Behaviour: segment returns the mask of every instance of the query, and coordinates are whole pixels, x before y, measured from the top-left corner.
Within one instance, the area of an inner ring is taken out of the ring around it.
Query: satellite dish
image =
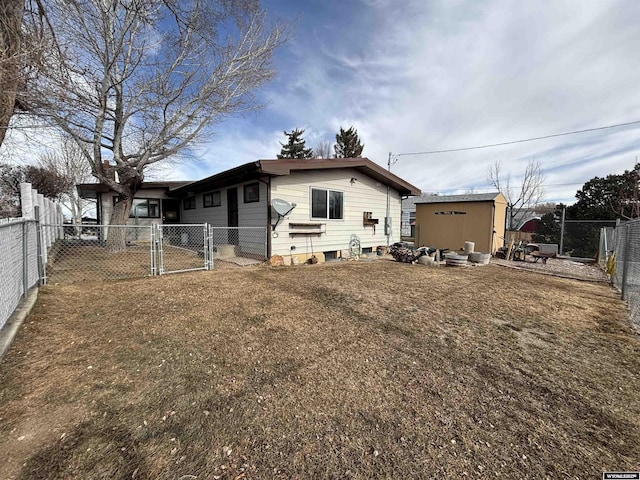
[[[272,207],[280,217],[286,216],[295,208],[296,204],[291,204],[284,200],[275,197],[272,201]]]
[[[286,216],[296,207],[296,203],[290,203],[284,200],[277,198],[272,198],[271,205],[274,211],[277,213],[278,217],[274,225],[272,225],[273,235],[278,236],[275,232],[277,226],[285,216]]]

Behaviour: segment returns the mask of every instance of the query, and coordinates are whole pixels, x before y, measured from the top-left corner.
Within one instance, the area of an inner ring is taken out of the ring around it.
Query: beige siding
[[[349,242],[352,234],[358,235],[363,248],[374,248],[387,243],[387,238],[384,232],[384,221],[387,204],[387,187],[379,182],[355,170],[344,169],[322,170],[293,173],[289,176],[277,177],[272,178],[272,198],[280,198],[291,203],[296,203],[296,207],[287,218],[283,220],[277,228],[278,238],[272,238],[272,253],[283,255],[291,253],[291,246],[295,247],[294,253],[301,254],[314,252],[337,251],[349,249]],[[310,192],[312,187],[334,190],[343,192],[343,219],[317,219],[311,218]],[[399,241],[400,232],[401,199],[398,192],[392,189],[390,199],[393,224],[391,242]],[[324,223],[324,233],[308,235],[290,235],[289,223]],[[372,218],[377,218],[380,223],[374,227],[363,225],[363,212],[372,212]],[[351,178],[357,179],[352,183]]]

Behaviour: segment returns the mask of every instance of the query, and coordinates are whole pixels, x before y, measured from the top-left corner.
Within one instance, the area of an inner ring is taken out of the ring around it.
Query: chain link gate
[[[202,270],[210,270],[212,266],[210,231],[207,224],[165,224],[156,226],[154,243],[157,254],[157,274],[162,275],[166,274]]]

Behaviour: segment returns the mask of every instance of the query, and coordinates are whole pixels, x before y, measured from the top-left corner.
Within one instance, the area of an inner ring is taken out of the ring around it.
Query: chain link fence
[[[40,278],[39,271],[38,237],[37,222],[33,220],[16,220],[14,221],[0,223],[0,300],[0,329],[5,324],[17,306],[21,298],[26,295],[29,289],[37,284]]]
[[[605,253],[605,269],[610,276],[613,284],[621,291],[623,300],[627,301],[630,311],[632,323],[636,329],[640,329],[640,218],[617,226],[613,232],[606,228],[602,228],[600,244],[602,249],[604,245],[615,245],[612,249]]]
[[[155,271],[155,262],[153,246],[154,236],[153,226],[115,225],[108,226],[102,225],[44,225],[43,229],[62,228],[64,234],[49,248],[45,269],[43,283],[51,284],[66,283],[90,283],[98,281],[137,278],[154,275]]]
[[[146,226],[84,225],[80,226],[64,225],[43,225],[43,230],[63,228],[64,235],[53,244],[48,252],[44,280],[47,284],[72,283],[88,283],[98,281],[127,279],[199,270],[260,264],[266,260],[267,229],[262,227],[212,227],[207,224],[165,224]]]
[[[177,272],[255,265],[267,260],[267,229],[263,227],[212,227],[206,224],[186,224],[139,226],[46,224],[33,220],[20,220],[0,222],[0,328],[4,325],[28,290],[39,282],[43,284],[95,283],[100,281],[139,278]]]

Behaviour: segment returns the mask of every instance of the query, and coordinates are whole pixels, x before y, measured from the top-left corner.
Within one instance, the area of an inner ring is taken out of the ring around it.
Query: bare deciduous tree
[[[510,171],[504,174],[500,160],[496,161],[488,168],[487,179],[490,184],[503,194],[507,201],[508,207],[508,230],[513,228],[513,221],[523,209],[531,208],[538,204],[543,199],[544,193],[544,175],[539,162],[533,159],[530,159],[521,178],[520,187],[516,189],[513,184]]]
[[[74,142],[70,137],[63,135],[58,146],[54,149],[50,149],[39,158],[38,163],[40,167],[48,171],[55,172],[59,176],[68,180],[68,187],[60,199],[62,204],[68,208],[71,213],[73,224],[82,224],[82,218],[87,210],[91,206],[88,201],[81,198],[76,188],[77,184],[90,182],[92,178],[91,167],[86,158],[86,153],[81,146]]]
[[[314,158],[331,158],[332,147],[329,141],[326,140],[322,140],[318,142],[313,150]]]
[[[16,95],[20,82],[21,63],[20,59],[21,43],[21,25],[24,8],[24,0],[1,0],[0,5],[0,145],[2,145],[15,107]]]
[[[127,221],[134,196],[143,181],[146,167],[186,150],[201,138],[208,127],[231,114],[257,108],[252,92],[274,76],[271,60],[274,49],[285,40],[280,26],[269,28],[256,0],[217,1],[213,0],[42,0],[51,30],[56,36],[46,63],[36,76],[29,79],[29,110],[61,129],[80,145],[91,145],[91,149],[82,150],[95,177],[119,194],[119,200],[114,207],[110,224],[123,225]],[[124,239],[110,233],[108,243],[112,250],[124,249]],[[39,19],[31,18],[35,29]]]

